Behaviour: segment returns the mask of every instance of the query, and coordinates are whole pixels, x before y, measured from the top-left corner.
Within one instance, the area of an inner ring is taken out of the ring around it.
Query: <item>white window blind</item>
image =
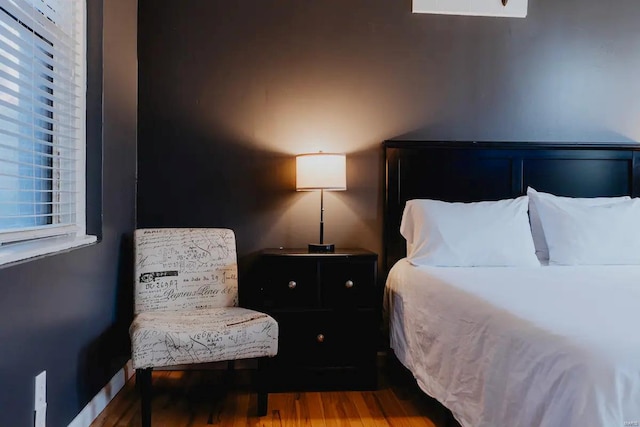
[[[85,0],[0,0],[0,244],[68,234],[85,235],[85,98],[86,94],[85,63]]]

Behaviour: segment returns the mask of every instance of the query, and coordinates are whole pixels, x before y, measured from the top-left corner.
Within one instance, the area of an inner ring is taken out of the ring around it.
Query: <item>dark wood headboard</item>
[[[585,197],[630,195],[636,197],[640,195],[640,145],[526,143],[516,142],[436,142],[388,141],[384,143],[386,167],[386,181],[384,254],[385,272],[406,253],[405,241],[398,231],[405,203],[409,199],[424,198],[464,202],[513,198],[526,193],[528,185],[538,190],[564,196]]]

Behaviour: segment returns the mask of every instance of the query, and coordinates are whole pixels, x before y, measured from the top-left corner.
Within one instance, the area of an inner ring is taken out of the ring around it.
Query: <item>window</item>
[[[0,264],[32,256],[33,245],[46,246],[55,240],[57,248],[63,240],[76,243],[65,247],[88,243],[85,233],[85,123],[86,109],[85,0],[0,0],[0,246]],[[20,255],[22,247],[30,247],[28,253]]]

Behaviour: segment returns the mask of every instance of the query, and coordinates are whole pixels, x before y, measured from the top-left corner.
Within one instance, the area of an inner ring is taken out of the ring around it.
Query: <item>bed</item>
[[[637,196],[640,189],[639,151],[637,146],[620,145],[433,142],[385,142],[387,174],[385,213],[385,262],[389,272],[385,289],[385,311],[389,317],[390,345],[399,361],[411,372],[422,390],[448,408],[463,427],[582,427],[640,425],[640,265],[610,266],[470,267],[447,268],[411,265],[405,258],[406,243],[399,231],[402,212],[408,200],[424,198],[466,202],[515,198],[525,193],[528,186],[547,192],[570,197]]]

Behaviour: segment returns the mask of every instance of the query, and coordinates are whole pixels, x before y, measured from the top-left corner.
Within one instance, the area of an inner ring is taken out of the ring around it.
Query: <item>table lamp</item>
[[[315,191],[320,190],[320,238],[319,243],[309,243],[308,248],[309,252],[318,253],[330,253],[335,251],[335,245],[324,243],[324,191],[342,191],[346,190],[346,158],[345,154],[326,153],[320,152],[311,154],[304,154],[296,156],[296,187],[297,191]]]

